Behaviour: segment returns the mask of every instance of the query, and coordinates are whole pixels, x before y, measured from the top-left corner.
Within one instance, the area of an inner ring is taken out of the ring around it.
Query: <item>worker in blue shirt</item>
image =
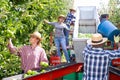
[[[74,24],[75,20],[75,18],[76,18],[74,14],[75,14],[76,10],[73,8],[71,8],[69,13],[68,13],[64,22],[67,26],[69,29],[70,27],[71,26],[69,25]],[[70,45],[69,44],[69,30],[65,29],[64,28],[64,32],[66,40],[66,46]]]
[[[104,50],[103,47],[104,49],[104,44],[107,40],[107,38],[103,38],[102,35],[97,33],[98,34],[93,34],[92,38],[88,40],[87,39],[87,44],[88,44],[85,48],[83,52],[84,58],[84,69],[83,80],[108,80],[109,71],[109,67],[111,60],[116,58],[120,57],[120,49],[112,51],[113,50],[109,51],[111,50]],[[120,45],[117,46],[120,47]]]
[[[102,14],[100,17],[100,22],[102,22],[106,20],[108,20],[109,16],[109,14]]]

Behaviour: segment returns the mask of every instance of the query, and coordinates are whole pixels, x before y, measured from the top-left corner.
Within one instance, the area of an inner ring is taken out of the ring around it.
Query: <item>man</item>
[[[108,80],[109,71],[109,67],[111,60],[115,58],[120,57],[120,49],[118,50],[113,51],[105,50],[103,49],[104,45],[104,44],[107,40],[107,38],[103,38],[102,35],[97,33],[98,34],[93,34],[91,39],[88,40],[87,43],[88,44],[84,50],[83,52],[84,58],[84,71],[83,80]]]
[[[74,24],[75,20],[76,17],[74,15],[76,11],[74,8],[71,8],[69,13],[68,13],[66,18],[65,21],[64,21],[68,28],[70,28],[70,25],[73,24]],[[64,28],[64,32],[66,39],[66,46],[70,45],[69,44],[69,30],[65,29]]]
[[[108,20],[109,16],[109,14],[102,14],[100,17],[100,22],[107,20]]]

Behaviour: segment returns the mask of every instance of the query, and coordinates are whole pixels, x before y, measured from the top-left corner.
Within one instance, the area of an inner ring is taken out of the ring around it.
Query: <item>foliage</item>
[[[54,21],[56,20],[58,15],[61,14],[66,14],[66,13],[68,9],[68,3],[72,2],[72,0],[1,0],[0,3],[0,78],[7,76],[11,76],[11,75],[20,73],[20,62],[19,58],[15,56],[10,54],[6,47],[7,45],[7,40],[10,38],[12,38],[15,46],[19,46],[25,44],[29,44],[29,34],[36,30],[37,30],[42,33],[43,40],[42,43],[43,47],[47,52],[50,48],[49,40],[50,32],[54,31],[53,30],[53,27],[48,25],[46,25],[43,23],[43,19],[47,19],[50,21]]]
[[[110,21],[114,23],[112,24],[115,24],[119,29],[120,27],[120,21],[119,23],[120,19],[120,16],[119,18],[120,14],[120,8],[119,10],[120,6],[120,0],[110,0],[109,3],[109,11]]]
[[[109,19],[113,24],[119,28],[120,28],[120,21],[119,23],[120,20],[120,16],[119,18],[120,14],[120,8],[119,10],[120,6],[120,0],[109,0],[108,6],[103,4],[100,6],[102,7],[99,12],[101,14],[103,14],[108,13],[109,15]]]
[[[108,8],[106,4],[102,3],[100,3],[100,6],[98,10],[99,15],[108,13]]]
[[[21,73],[20,64],[20,62],[19,57],[18,57],[14,55],[9,55],[11,54],[7,51],[4,51],[0,52],[0,75],[1,79],[3,77],[5,77],[17,74]]]

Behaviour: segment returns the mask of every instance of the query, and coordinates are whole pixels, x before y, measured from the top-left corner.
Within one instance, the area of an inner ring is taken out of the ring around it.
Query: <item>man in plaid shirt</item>
[[[65,23],[69,29],[70,27],[71,26],[69,25],[74,24],[75,20],[76,17],[74,15],[76,11],[75,9],[71,8],[69,13],[67,15],[65,21]],[[64,28],[64,32],[66,40],[66,46],[70,45],[69,44],[69,30],[65,29]]]
[[[93,34],[92,38],[86,42],[89,44],[87,45],[83,52],[84,58],[84,69],[83,80],[108,80],[109,71],[109,67],[111,60],[116,58],[120,57],[120,49],[114,51],[104,50],[103,49],[104,44],[107,40],[107,38],[102,38],[102,35],[97,33],[98,34]]]

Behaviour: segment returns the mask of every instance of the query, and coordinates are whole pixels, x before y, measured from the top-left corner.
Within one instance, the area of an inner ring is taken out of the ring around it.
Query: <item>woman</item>
[[[19,49],[14,46],[13,45],[11,39],[9,40],[8,47],[11,53],[15,54],[19,56],[20,56],[21,60],[21,66],[23,71],[26,72],[29,70],[39,70],[41,68],[40,63],[41,62],[48,62],[48,61],[45,51],[41,46],[41,38],[42,40],[41,35],[39,32],[34,32],[34,33],[30,35],[30,40],[28,41],[32,44],[31,45],[27,45],[23,46],[20,48]]]
[[[55,31],[54,35],[55,35],[54,39],[55,45],[57,49],[57,52],[58,56],[62,57],[61,56],[60,49],[60,44],[62,47],[63,51],[65,55],[66,60],[69,64],[70,61],[68,53],[66,47],[66,42],[64,32],[63,31],[65,27],[68,31],[69,30],[66,25],[65,23],[64,25],[65,16],[64,15],[60,15],[58,18],[58,22],[50,22],[46,20],[43,21],[46,23],[52,25],[55,27]]]

